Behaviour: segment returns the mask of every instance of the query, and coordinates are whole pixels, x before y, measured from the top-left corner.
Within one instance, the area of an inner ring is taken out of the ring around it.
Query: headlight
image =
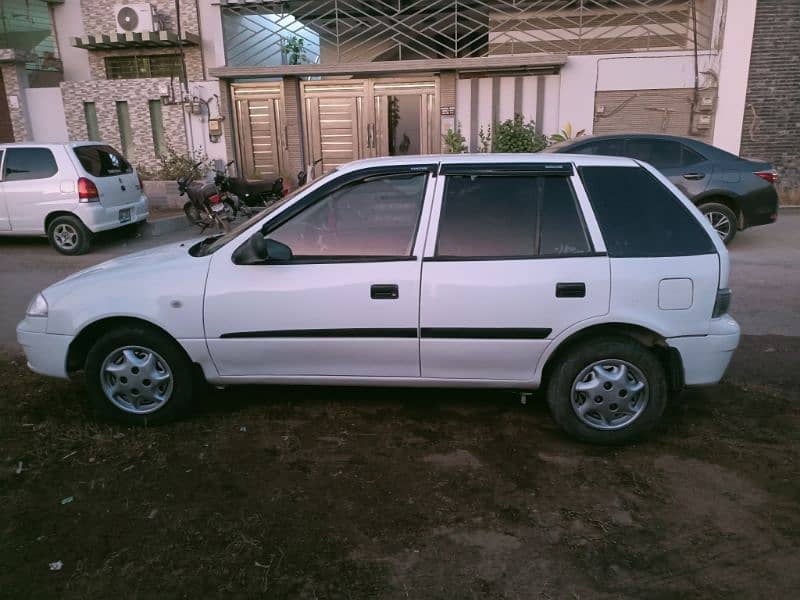
[[[41,293],[38,293],[32,300],[27,308],[26,313],[28,316],[43,317],[48,317],[48,306],[47,302]]]

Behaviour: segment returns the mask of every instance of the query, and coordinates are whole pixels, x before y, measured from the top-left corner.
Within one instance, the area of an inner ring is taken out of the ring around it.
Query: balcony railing
[[[353,62],[480,57],[504,54],[553,53],[588,54],[667,50],[710,49],[714,43],[714,24],[718,5],[726,0],[286,0],[221,0],[226,60],[229,66],[267,66],[310,63],[337,64]]]

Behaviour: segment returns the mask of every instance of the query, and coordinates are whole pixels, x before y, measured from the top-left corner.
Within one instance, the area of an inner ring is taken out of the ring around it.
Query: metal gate
[[[285,164],[287,147],[283,124],[282,86],[280,82],[265,84],[237,84],[232,86],[232,92],[237,125],[237,150],[240,172],[245,178],[257,180],[274,179],[286,173]]]
[[[384,79],[362,79],[310,81],[301,83],[305,126],[306,161],[310,165],[318,165],[313,171],[315,175],[328,172],[345,163],[362,158],[410,154],[427,154],[440,151],[438,78],[426,80]]]

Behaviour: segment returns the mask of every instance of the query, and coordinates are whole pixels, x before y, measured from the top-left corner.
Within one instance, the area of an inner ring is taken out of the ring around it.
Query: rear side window
[[[705,160],[701,155],[677,141],[665,140],[642,139],[636,138],[628,140],[625,155],[649,163],[658,169],[673,168],[695,164]]]
[[[56,174],[58,169],[55,159],[51,151],[46,148],[9,148],[7,152],[4,169],[4,181],[16,181],[42,179],[50,178]]]
[[[439,226],[436,256],[454,258],[527,258],[539,256],[573,255],[587,253],[590,249],[568,178],[551,176],[502,176],[448,175]]]
[[[101,145],[75,146],[74,152],[84,170],[91,175],[95,177],[103,177],[132,173],[132,167],[121,154],[109,146]]]
[[[612,257],[644,257],[683,256],[714,253],[715,248],[709,236],[698,221],[681,202],[660,182],[644,169],[628,167],[583,167],[579,170],[606,243],[608,254]]]

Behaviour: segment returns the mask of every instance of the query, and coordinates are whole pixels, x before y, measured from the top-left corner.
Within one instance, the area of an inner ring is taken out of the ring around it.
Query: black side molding
[[[586,287],[584,282],[561,282],[556,284],[556,297],[561,298],[583,298],[586,294]]]
[[[240,339],[245,338],[326,338],[334,337],[339,338],[417,338],[417,328],[354,328],[352,329],[312,329],[290,330],[252,331],[227,333],[221,335],[220,338],[225,339],[236,338]]]
[[[545,339],[550,334],[552,330],[548,328],[421,328],[421,338],[454,339]]]

